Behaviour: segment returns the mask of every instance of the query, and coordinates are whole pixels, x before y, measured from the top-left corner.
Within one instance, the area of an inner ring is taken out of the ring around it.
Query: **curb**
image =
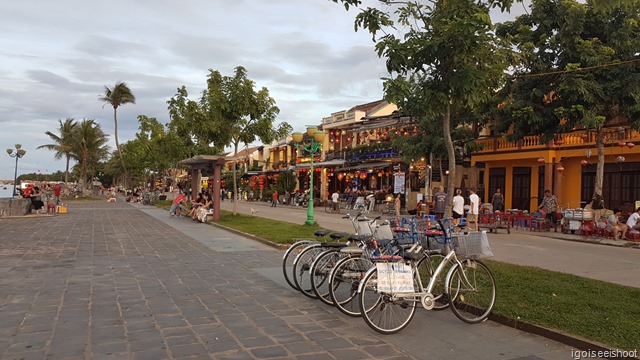
[[[223,225],[218,224],[214,222],[207,222],[207,223],[230,232],[243,236],[262,243],[280,250],[286,250],[290,244],[279,244],[259,237],[254,235],[237,230]]]

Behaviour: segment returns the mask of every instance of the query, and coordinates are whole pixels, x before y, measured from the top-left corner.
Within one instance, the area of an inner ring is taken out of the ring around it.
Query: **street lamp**
[[[309,197],[306,225],[317,225],[314,219],[313,196],[314,189],[313,184],[313,177],[314,173],[313,162],[314,155],[322,149],[322,144],[326,135],[324,131],[318,131],[316,126],[307,126],[307,134],[309,137],[309,143],[302,143],[303,139],[303,133],[297,132],[293,133],[292,136],[293,141],[296,148],[301,149],[309,153],[311,158],[310,167],[310,180]]]
[[[23,157],[26,153],[26,150],[25,150],[21,148],[21,144],[15,144],[15,152],[14,154],[14,149],[10,148],[6,149],[7,154],[11,157],[15,157],[16,160],[14,176],[14,185],[12,197],[16,196],[17,171],[18,163],[18,159]]]

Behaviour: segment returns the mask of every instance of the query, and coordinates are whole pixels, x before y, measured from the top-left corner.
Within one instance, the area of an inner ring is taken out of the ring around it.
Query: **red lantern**
[[[366,172],[362,172],[360,175],[360,178],[364,180],[365,179],[367,178],[367,174]]]
[[[621,141],[621,142],[618,143],[619,148],[620,147],[622,147],[626,146],[626,143]]]
[[[588,161],[583,159],[581,162],[582,167],[583,166],[586,166],[588,163]]]
[[[634,147],[635,145],[634,143],[630,142],[625,145],[630,149]]]

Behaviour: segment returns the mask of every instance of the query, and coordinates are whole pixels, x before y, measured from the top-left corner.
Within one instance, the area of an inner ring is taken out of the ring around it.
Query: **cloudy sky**
[[[156,118],[162,123],[169,122],[166,101],[174,95],[178,87],[185,85],[192,99],[196,99],[203,89],[208,69],[218,70],[224,75],[232,75],[236,66],[244,66],[257,88],[267,87],[281,111],[277,122],[287,121],[297,130],[303,130],[305,125],[320,124],[321,118],[356,105],[381,99],[383,95],[381,77],[386,75],[383,61],[376,56],[370,35],[364,31],[354,32],[353,21],[356,13],[328,0],[240,0],[224,1],[184,0],[180,1],[150,0],[96,2],[76,0],[23,0],[4,2],[0,15],[0,148],[4,149],[20,142],[28,154],[19,161],[18,173],[38,172],[45,173],[64,169],[64,160],[54,161],[53,152],[35,147],[51,142],[44,131],[58,132],[58,119],[95,119],[110,136],[111,148],[115,147],[113,136],[113,109],[97,101],[106,86],[112,87],[118,81],[126,81],[138,101],[118,109],[119,139],[121,143],[133,138],[137,130],[137,116],[141,114]],[[0,179],[13,179],[15,161],[4,153],[0,157]]]

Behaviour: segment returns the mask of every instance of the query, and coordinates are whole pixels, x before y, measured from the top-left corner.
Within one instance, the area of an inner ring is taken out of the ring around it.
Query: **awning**
[[[342,168],[334,170],[337,172],[350,171],[356,170],[371,169],[377,169],[386,167],[392,165],[390,162],[376,162],[372,163],[364,163],[352,166]]]
[[[340,159],[334,159],[332,160],[326,161],[324,162],[314,163],[314,168],[320,168],[336,166],[344,165],[345,161],[346,160]],[[299,163],[301,164],[296,164],[296,168],[299,169],[305,169],[310,168],[311,163]]]

